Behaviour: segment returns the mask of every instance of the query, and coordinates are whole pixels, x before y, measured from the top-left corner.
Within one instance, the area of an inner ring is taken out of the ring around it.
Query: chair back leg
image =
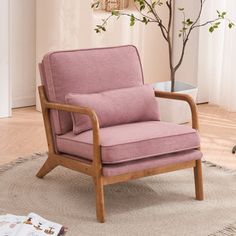
[[[195,185],[195,189],[196,199],[202,201],[200,200],[204,200],[203,186],[202,171],[202,167],[201,160],[196,160],[196,166],[194,168],[194,173]]]

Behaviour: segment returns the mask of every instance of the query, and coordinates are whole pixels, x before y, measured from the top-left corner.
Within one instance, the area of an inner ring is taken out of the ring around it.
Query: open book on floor
[[[62,225],[49,221],[34,213],[31,213],[27,216],[18,216],[9,214],[5,215],[0,215],[0,236],[53,236],[58,236],[65,235],[65,229]]]

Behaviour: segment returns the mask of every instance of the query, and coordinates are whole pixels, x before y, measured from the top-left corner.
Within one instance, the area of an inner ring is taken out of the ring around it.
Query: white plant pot
[[[157,98],[160,112],[160,115],[161,121],[172,122],[177,124],[181,124],[186,123],[191,121],[191,111],[189,105],[184,101],[178,101],[173,99]],[[175,93],[179,93],[186,94],[190,95],[196,103],[197,94],[198,92],[198,88],[191,85],[180,82],[176,82],[175,85]],[[170,92],[171,88],[171,83],[172,82],[169,81],[165,82],[160,82],[153,84],[153,86],[155,90],[166,91]]]

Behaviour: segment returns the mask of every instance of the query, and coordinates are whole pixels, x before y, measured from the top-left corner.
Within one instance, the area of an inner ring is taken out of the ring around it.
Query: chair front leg
[[[42,178],[46,175],[56,167],[58,166],[57,162],[54,161],[56,160],[49,155],[51,154],[48,154],[48,158],[44,164],[36,175],[38,178]]]
[[[195,185],[195,189],[196,199],[202,201],[200,200],[204,200],[203,185],[202,173],[202,169],[201,160],[196,160],[196,166],[194,168],[194,173]]]
[[[103,183],[102,178],[101,176],[97,176],[99,177],[94,177],[95,192],[96,196],[96,213],[98,222],[103,223],[105,222],[105,217],[104,200],[104,187]]]

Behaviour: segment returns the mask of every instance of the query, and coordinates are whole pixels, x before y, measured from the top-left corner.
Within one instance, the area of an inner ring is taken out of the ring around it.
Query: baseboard
[[[32,106],[36,105],[36,100],[35,96],[31,97],[27,97],[13,98],[12,104],[12,108],[17,108],[21,107]]]

